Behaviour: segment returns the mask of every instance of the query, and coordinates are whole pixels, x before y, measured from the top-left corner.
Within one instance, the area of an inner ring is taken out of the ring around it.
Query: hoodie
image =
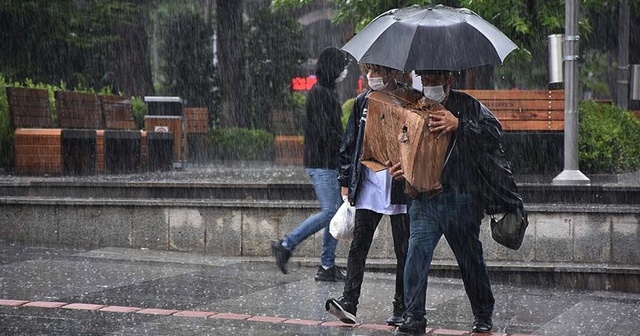
[[[306,104],[306,120],[304,128],[304,163],[306,168],[337,169],[339,165],[339,153],[343,132],[341,120],[342,111],[338,96],[335,90],[335,81],[348,64],[347,54],[336,48],[330,47],[323,50],[318,57],[316,72],[317,82],[308,93]]]

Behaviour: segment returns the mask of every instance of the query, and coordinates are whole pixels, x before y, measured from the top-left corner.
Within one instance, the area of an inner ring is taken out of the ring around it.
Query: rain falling
[[[633,335],[640,327],[640,7],[640,1],[488,1],[372,0],[4,0],[0,2],[0,335],[523,335]]]

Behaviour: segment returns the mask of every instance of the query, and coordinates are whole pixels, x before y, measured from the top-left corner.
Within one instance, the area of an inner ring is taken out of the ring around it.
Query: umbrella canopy
[[[441,5],[433,6],[424,6],[414,5],[409,7],[387,11],[376,18],[342,47],[360,62],[377,64],[401,70],[444,70],[459,71],[482,65],[501,63],[507,55],[518,47],[510,39],[494,26],[469,9],[463,8],[454,8]]]

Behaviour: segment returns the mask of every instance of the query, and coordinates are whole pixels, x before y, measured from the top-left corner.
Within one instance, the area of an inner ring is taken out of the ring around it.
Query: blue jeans
[[[482,209],[476,204],[473,193],[457,193],[444,191],[430,199],[424,194],[420,194],[413,202],[409,210],[410,220],[410,233],[408,253],[405,268],[405,295],[406,315],[421,319],[426,315],[425,305],[429,270],[433,256],[433,252],[440,238],[444,235],[456,258],[467,295],[470,301],[474,317],[478,319],[490,319],[493,313],[494,301],[487,269],[483,256],[482,244],[479,239],[480,224],[483,214]]]
[[[309,217],[305,220],[296,228],[283,238],[286,248],[292,251],[303,241],[320,230],[324,228],[321,259],[322,266],[331,267],[335,265],[335,252],[338,241],[329,233],[329,225],[332,218],[343,202],[341,195],[340,185],[337,179],[337,171],[332,169],[327,169],[307,168],[306,171],[312,181],[317,200],[319,201],[321,207],[321,211]]]

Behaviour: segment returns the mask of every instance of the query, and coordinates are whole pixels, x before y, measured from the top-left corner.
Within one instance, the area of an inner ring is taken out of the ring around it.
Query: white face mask
[[[336,84],[337,83],[340,82],[345,79],[348,73],[348,70],[346,68],[340,73],[339,77],[335,79]]]
[[[436,101],[440,103],[443,101],[446,95],[444,88],[444,85],[441,85],[437,86],[424,86],[423,89],[423,95],[427,98],[431,100]]]
[[[386,88],[388,84],[389,83],[385,84],[382,77],[370,77],[367,73],[367,78],[369,87],[373,90],[378,91],[382,90]]]

